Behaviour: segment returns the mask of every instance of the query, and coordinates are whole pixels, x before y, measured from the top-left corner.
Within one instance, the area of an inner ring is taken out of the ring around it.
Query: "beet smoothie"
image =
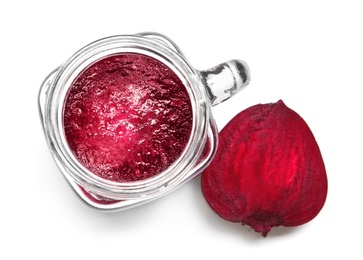
[[[116,182],[126,182],[143,180],[157,175],[166,169],[179,158],[187,144],[191,133],[193,118],[193,113],[189,96],[186,88],[177,75],[168,67],[160,61],[145,55],[133,53],[122,53],[98,61],[80,73],[73,83],[68,91],[64,107],[63,118],[66,139],[71,150],[80,163],[94,174],[104,179]]]

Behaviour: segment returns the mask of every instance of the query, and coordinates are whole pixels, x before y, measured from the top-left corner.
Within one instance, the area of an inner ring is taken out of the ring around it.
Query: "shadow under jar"
[[[41,87],[38,98],[39,109],[46,139],[52,155],[63,174],[80,197],[91,206],[105,210],[117,210],[124,209],[145,203],[162,196],[197,176],[212,160],[217,147],[218,132],[211,111],[211,107],[220,103],[232,96],[249,83],[250,77],[248,67],[243,61],[235,60],[223,63],[209,70],[199,71],[190,66],[177,46],[165,36],[154,33],[140,33],[142,34],[113,36],[96,41],[84,47],[46,78]]]

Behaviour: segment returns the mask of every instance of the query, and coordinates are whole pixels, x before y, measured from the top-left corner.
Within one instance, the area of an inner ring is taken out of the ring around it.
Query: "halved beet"
[[[306,223],[314,218],[321,210],[325,202],[327,194],[327,176],[323,160],[317,143],[311,131],[305,121],[295,112],[289,108],[281,100],[276,103],[255,105],[241,112],[229,122],[219,134],[219,147],[216,155],[212,163],[202,174],[202,189],[205,199],[213,210],[223,219],[233,222],[239,222],[250,226],[265,237],[274,226],[297,226]]]

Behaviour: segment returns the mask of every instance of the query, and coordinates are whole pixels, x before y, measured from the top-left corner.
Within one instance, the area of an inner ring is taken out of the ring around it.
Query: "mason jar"
[[[141,33],[132,35],[121,35],[104,38],[96,41],[82,48],[72,56],[62,65],[51,73],[44,81],[39,92],[38,101],[41,120],[45,136],[50,152],[63,175],[80,197],[88,204],[98,209],[109,211],[125,209],[151,201],[162,196],[179,187],[195,177],[209,165],[216,151],[218,143],[218,132],[211,108],[229,98],[245,87],[250,81],[249,69],[244,61],[234,60],[226,62],[204,71],[199,71],[191,66],[177,46],[169,39],[163,35],[155,33]],[[149,178],[133,181],[113,181],[98,176],[82,164],[69,147],[64,128],[64,114],[65,104],[70,87],[81,73],[94,64],[103,59],[124,53],[138,54],[153,58],[165,65],[176,74],[186,89],[190,102],[192,114],[191,128],[189,138],[179,157],[169,166],[164,170]]]

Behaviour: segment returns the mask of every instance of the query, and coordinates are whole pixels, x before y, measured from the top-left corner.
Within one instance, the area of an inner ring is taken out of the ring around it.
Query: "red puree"
[[[70,148],[80,163],[92,172],[102,178],[117,182],[122,182],[142,180],[156,175],[164,170],[174,162],[180,156],[188,141],[192,126],[192,110],[190,100],[186,89],[182,82],[172,70],[158,60],[141,54],[127,53],[106,58],[97,62],[82,72],[73,83],[69,90],[64,109],[64,120],[65,134]]]

